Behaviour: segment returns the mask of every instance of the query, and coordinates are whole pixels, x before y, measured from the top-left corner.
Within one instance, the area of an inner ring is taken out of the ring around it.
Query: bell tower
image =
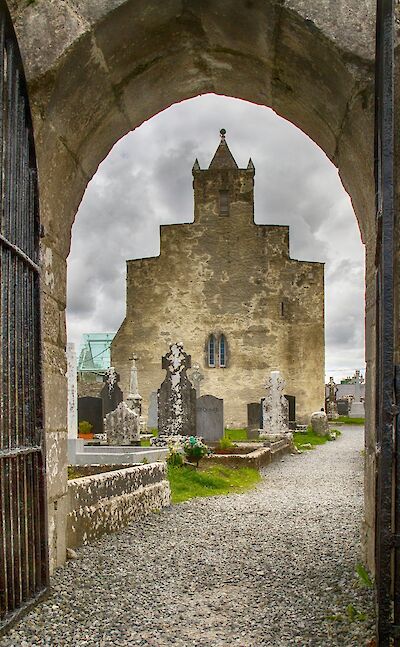
[[[210,163],[208,169],[202,169],[196,158],[192,169],[194,194],[194,218],[196,222],[204,222],[218,217],[229,218],[244,214],[254,216],[254,182],[255,168],[251,158],[246,169],[239,169],[226,141],[226,129],[220,129],[220,142]],[[243,203],[248,207],[243,211]]]

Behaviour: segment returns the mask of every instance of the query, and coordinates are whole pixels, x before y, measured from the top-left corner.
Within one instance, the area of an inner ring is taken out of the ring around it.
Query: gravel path
[[[53,592],[48,601],[32,612],[6,637],[0,640],[0,647],[32,647],[45,645],[55,647],[123,647],[139,645],[143,647],[262,647],[366,645],[373,634],[372,592],[355,585],[355,566],[360,560],[359,536],[362,517],[362,461],[363,429],[347,427],[339,440],[297,456],[290,456],[266,469],[262,484],[252,491],[244,494],[193,500],[152,515],[113,536],[109,536],[78,551],[79,557],[58,571],[52,582]],[[348,605],[368,614],[367,620],[350,622],[345,612]]]

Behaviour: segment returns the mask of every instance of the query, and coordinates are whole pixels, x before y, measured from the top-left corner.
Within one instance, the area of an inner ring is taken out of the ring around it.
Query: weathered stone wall
[[[201,385],[201,392],[223,398],[225,423],[236,428],[247,425],[247,403],[263,397],[265,380],[271,370],[280,370],[286,382],[286,392],[296,396],[296,411],[298,420],[308,422],[312,412],[324,405],[324,273],[322,264],[297,261],[289,258],[289,232],[287,227],[254,224],[253,215],[253,183],[254,172],[251,168],[247,170],[231,169],[194,170],[195,219],[193,224],[163,226],[161,230],[161,248],[160,257],[127,262],[127,315],[111,346],[112,363],[121,376],[121,384],[124,391],[129,383],[130,357],[133,351],[138,355],[138,375],[145,414],[150,393],[159,387],[163,377],[161,358],[171,342],[182,341],[185,349],[192,356],[192,364],[198,363],[205,377]],[[207,341],[212,332],[217,338],[223,333],[226,341],[226,368],[209,368],[207,354]],[[231,201],[229,217],[219,215],[219,189],[229,188]]]
[[[255,450],[251,445],[247,446],[249,453],[244,455],[238,454],[234,455],[234,448],[231,454],[227,454],[223,455],[213,454],[204,457],[202,460],[202,465],[213,465],[221,467],[233,467],[237,468],[248,467],[255,469],[260,469],[267,466],[272,462],[279,459],[284,455],[293,452],[294,447],[292,438],[285,438],[272,443],[270,447],[262,447]],[[244,447],[245,443],[240,443],[240,447]]]
[[[89,543],[103,535],[114,532],[124,527],[133,521],[170,504],[170,489],[167,477],[165,463],[153,463],[148,465],[138,466],[75,479],[68,482],[68,492],[67,547],[72,548]]]
[[[374,0],[286,0],[215,0],[211,3],[177,0],[38,0],[29,4],[24,0],[10,0],[27,74],[33,112],[39,171],[41,214],[45,230],[43,242],[43,328],[45,343],[44,360],[51,568],[65,559],[66,461],[66,380],[64,376],[66,260],[69,251],[71,225],[88,182],[117,139],[173,103],[206,92],[215,92],[270,106],[309,135],[339,168],[340,176],[351,197],[367,252],[367,290],[366,337],[368,366],[367,409],[373,415],[374,361],[374,285],[373,264],[375,237],[373,163],[373,108]],[[372,417],[367,428],[369,463],[366,484],[368,495],[367,524],[370,552],[373,556],[374,427]]]
[[[78,397],[83,397],[87,396],[92,397],[99,397],[104,384],[97,382],[87,382],[79,380],[78,379],[77,388]]]

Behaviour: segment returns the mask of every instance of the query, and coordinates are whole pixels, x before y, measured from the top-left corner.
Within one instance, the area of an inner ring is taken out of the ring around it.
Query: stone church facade
[[[130,358],[136,353],[140,388],[146,415],[150,393],[157,390],[166,374],[161,368],[161,359],[172,342],[183,342],[185,351],[192,355],[192,364],[199,364],[202,375],[201,392],[223,398],[225,425],[233,427],[246,426],[247,404],[263,398],[265,379],[271,370],[280,370],[286,382],[285,392],[295,396],[297,421],[307,422],[311,412],[324,406],[324,267],[322,263],[299,261],[289,257],[289,230],[288,226],[260,225],[254,223],[254,165],[250,159],[247,168],[239,169],[226,143],[225,132],[221,130],[221,141],[208,169],[201,169],[197,159],[193,167],[194,223],[162,226],[159,257],[127,261],[127,293],[126,316],[112,343],[110,360],[121,376],[121,388],[128,393]]]

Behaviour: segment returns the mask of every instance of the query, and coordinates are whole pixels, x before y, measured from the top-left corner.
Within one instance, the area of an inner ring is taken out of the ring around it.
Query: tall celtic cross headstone
[[[361,385],[360,376],[360,370],[356,370],[355,373],[355,381],[354,379],[355,387],[354,402],[361,402],[361,394],[360,383]]]
[[[196,396],[198,399],[201,395],[201,383],[204,379],[204,375],[201,373],[199,364],[194,364],[193,366],[193,370],[189,376],[192,383],[195,388],[196,392]]]
[[[167,371],[165,378],[158,391],[158,425],[159,435],[196,435],[196,392],[187,375],[187,369],[191,367],[191,356],[184,352],[182,343],[175,343],[170,345],[169,351],[162,359],[162,368]]]
[[[103,405],[103,418],[110,412],[115,410],[123,399],[123,394],[118,384],[120,377],[114,367],[110,367],[106,372],[103,378],[104,384],[100,394]]]
[[[289,405],[287,400],[284,396],[284,392],[285,382],[280,371],[272,371],[266,381],[265,387],[266,389],[266,395],[263,401],[263,428],[262,432],[263,436],[289,434],[288,417],[289,419]]]
[[[349,416],[351,418],[361,418],[365,417],[365,413],[364,404],[361,400],[361,389],[360,370],[355,370],[355,378],[354,382],[355,386],[355,391],[353,400],[350,407]]]
[[[334,420],[338,418],[338,412],[337,408],[336,399],[337,388],[335,383],[333,377],[330,377],[329,386],[329,398],[327,410],[328,419]]]
[[[140,416],[142,408],[142,397],[139,392],[138,387],[138,372],[136,364],[137,356],[133,355],[131,359],[132,364],[131,365],[130,382],[129,393],[126,399],[128,406],[133,410]]]

